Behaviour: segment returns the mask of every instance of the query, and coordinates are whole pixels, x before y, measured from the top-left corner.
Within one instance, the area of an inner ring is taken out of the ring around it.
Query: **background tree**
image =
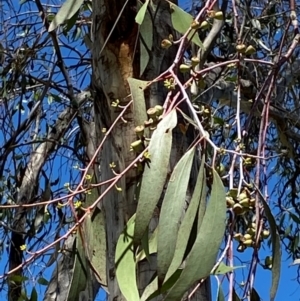
[[[23,2],[19,11],[9,16],[2,14],[1,43],[1,161],[1,216],[3,253],[9,255],[9,263],[2,275],[3,285],[8,288],[9,300],[37,299],[36,283],[48,286],[43,300],[93,300],[100,286],[108,291],[110,300],[135,300],[151,297],[161,300],[179,300],[188,294],[191,300],[210,300],[210,282],[203,282],[211,273],[224,275],[228,282],[229,300],[256,294],[253,280],[259,265],[272,271],[271,300],[275,296],[279,279],[282,246],[298,265],[299,239],[299,209],[297,205],[299,124],[298,117],[298,85],[299,63],[297,59],[299,36],[295,2],[219,2],[191,3],[193,18],[169,1],[66,1],[63,6],[36,2]],[[240,252],[251,249],[249,266],[242,268],[246,274],[242,289],[236,282],[241,281],[238,270],[233,273],[235,249]],[[55,262],[55,269],[49,284],[44,274]],[[14,3],[3,4],[3,13],[14,7]],[[270,249],[270,256],[264,257],[263,248]],[[218,297],[222,300],[222,290],[219,286]]]

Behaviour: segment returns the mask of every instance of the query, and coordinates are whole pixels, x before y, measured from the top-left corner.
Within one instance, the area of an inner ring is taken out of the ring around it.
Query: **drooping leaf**
[[[198,209],[202,194],[206,194],[205,188],[206,186],[205,176],[204,169],[204,160],[202,160],[194,191],[188,208],[179,229],[178,234],[174,256],[165,278],[166,281],[180,266],[182,262],[189,238]]]
[[[280,237],[277,230],[276,223],[276,222],[268,204],[267,204],[263,198],[261,198],[261,200],[263,204],[265,213],[269,223],[271,232],[272,248],[272,285],[270,291],[270,300],[273,301],[275,298],[277,291],[279,283],[280,278],[281,266],[281,254]]]
[[[32,289],[30,300],[31,301],[37,301],[38,299],[38,295],[36,290],[34,286]]]
[[[252,287],[251,296],[250,300],[253,301],[260,301],[261,299],[259,295],[255,289],[253,288]]]
[[[149,246],[148,250],[149,254],[150,255],[157,252],[157,240],[158,226],[154,231],[150,237],[148,246]],[[136,257],[136,262],[141,261],[146,258],[146,253],[144,249],[141,252],[140,251]]]
[[[158,229],[157,264],[158,278],[161,282],[164,278],[172,261],[174,255],[181,216],[182,216],[186,200],[186,196],[195,149],[195,146],[182,157],[176,165],[169,180],[167,190],[162,204]]]
[[[149,62],[150,56],[149,51],[151,54],[153,43],[153,26],[151,17],[149,12],[147,11],[146,11],[143,22],[142,23],[139,28],[139,30],[141,38],[140,43],[140,77],[143,74]]]
[[[146,13],[149,2],[149,0],[146,0],[139,10],[137,14],[135,19],[136,23],[138,23],[140,25],[142,24]]]
[[[139,80],[132,78],[127,78],[128,81],[133,101],[134,124],[136,126],[143,125],[145,120],[147,120],[146,105],[145,97],[144,96],[144,89],[147,85],[147,83],[148,82]]]
[[[235,290],[233,288],[233,300],[231,301],[240,301],[240,299],[238,295],[237,295]]]
[[[37,281],[38,284],[46,286],[49,284],[49,281],[46,279],[42,277],[40,277]]]
[[[9,281],[10,281],[18,283],[21,283],[26,281],[30,278],[24,276],[18,275],[11,275],[8,277]]]
[[[218,280],[218,290],[217,297],[217,301],[225,301],[225,299],[221,284]]]
[[[73,16],[79,9],[84,1],[85,0],[66,0],[66,1],[59,10],[55,17],[51,23],[49,27],[48,32],[50,32],[54,30],[60,25],[62,24],[67,20],[71,19]]]
[[[133,240],[133,236],[135,224],[135,220],[136,216],[134,214],[127,223],[126,227],[119,237],[116,248],[115,262],[116,266],[116,275],[119,286],[122,293],[126,300],[135,301],[140,301],[136,280],[136,266],[134,253]]]
[[[172,2],[168,1],[170,4],[170,8],[172,12],[171,15],[172,23],[175,30],[184,35],[190,27],[193,21],[193,16],[183,10]],[[201,42],[197,33],[195,33],[195,30],[192,30],[188,37],[189,40],[193,35],[192,41],[198,46],[203,49],[204,49],[202,42]]]
[[[182,269],[178,269],[162,286],[159,290],[158,287],[158,279],[156,276],[155,278],[146,288],[141,298],[141,301],[150,300],[164,293],[170,289],[176,282],[180,276],[182,272]]]
[[[167,175],[172,141],[172,129],[176,126],[177,120],[176,110],[172,110],[168,115],[167,114],[158,125],[152,136],[149,146],[149,151],[151,163],[147,166],[146,164],[143,175],[136,214],[136,219],[134,233],[134,238],[135,242],[140,242],[145,232],[152,217],[154,210],[161,195]]]
[[[85,290],[87,278],[87,264],[85,256],[83,244],[81,239],[79,229],[77,232],[77,236],[74,242],[73,247],[74,257],[75,255],[74,261],[72,277],[71,283],[68,289],[67,300],[67,301],[71,301],[76,300],[76,299],[80,292]]]
[[[97,208],[96,207],[94,211],[87,215],[83,224],[84,235],[86,240],[86,245],[85,249],[87,258],[89,261],[89,265],[91,265],[94,272],[94,275],[97,280],[102,286],[102,287],[107,286],[106,269],[106,239],[105,220],[104,213]],[[85,202],[85,206],[88,207],[92,205],[99,196],[97,189],[91,189],[89,194],[87,194]],[[91,175],[91,179],[87,181],[87,185],[94,184],[96,183],[96,179],[94,175]]]
[[[218,267],[217,267],[213,273],[215,275],[223,275],[227,273],[231,272],[236,269],[240,268],[244,268],[246,266],[239,266],[231,267],[226,265],[222,262],[221,262]]]
[[[200,232],[197,237],[192,249],[186,259],[186,264],[180,277],[164,299],[164,301],[170,301],[179,300],[195,281],[205,278],[209,275],[215,263],[220,246],[222,242],[225,229],[226,211],[225,190],[222,181],[217,172],[213,169],[213,182],[211,195],[206,210],[201,227]]]
[[[203,219],[205,214],[206,206],[206,199],[207,195],[206,186],[206,175],[205,170],[203,170],[203,178],[204,179],[198,179],[197,182],[196,185],[197,185],[202,185],[202,186],[199,203],[198,214],[198,219],[197,224],[198,226],[197,233],[200,233],[200,231]],[[202,158],[201,164],[205,165],[204,164],[205,162],[205,155],[203,155]],[[203,181],[201,183],[200,181],[201,180]],[[203,165],[203,168],[205,167]],[[198,181],[199,180],[199,184],[198,183]]]

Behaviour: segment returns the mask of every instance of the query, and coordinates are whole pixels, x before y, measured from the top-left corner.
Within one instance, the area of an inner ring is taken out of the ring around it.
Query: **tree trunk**
[[[93,1],[93,30],[92,34],[94,47],[92,51],[93,59],[93,86],[97,137],[99,138],[98,145],[103,138],[103,128],[108,130],[120,112],[111,107],[111,102],[117,99],[123,104],[129,102],[126,98],[130,93],[127,79],[130,77],[139,78],[139,56],[136,50],[138,35],[138,27],[135,22],[136,10],[136,2],[132,1],[101,0]],[[107,272],[109,300],[117,301],[125,301],[119,289],[115,275],[115,266],[114,262],[116,242],[126,223],[136,210],[135,185],[137,176],[134,170],[130,170],[117,185],[122,188],[121,192],[113,189],[106,194],[100,206],[104,211],[106,220],[107,254]],[[112,133],[108,136],[101,153],[101,181],[108,180],[114,176],[109,164],[115,163],[115,172],[122,172],[135,157],[130,151],[130,143],[135,140],[133,115],[130,107],[124,118],[127,122],[119,121],[114,127]],[[172,64],[175,55],[174,51],[164,50],[159,46],[163,38],[167,38],[170,34],[174,34],[171,25],[169,4],[165,1],[152,1],[157,10],[152,12],[154,22],[153,29],[153,46],[151,50],[150,59],[142,79],[153,79]],[[139,266],[138,285],[141,290],[147,285],[155,270],[155,256],[150,266],[146,261]],[[147,107],[163,103],[165,95],[160,84],[153,84],[150,89],[150,94],[147,100]],[[209,282],[191,300],[210,300]],[[179,149],[179,142],[175,146],[176,154]],[[151,223],[157,222],[155,216]],[[125,9],[121,12],[123,5]]]

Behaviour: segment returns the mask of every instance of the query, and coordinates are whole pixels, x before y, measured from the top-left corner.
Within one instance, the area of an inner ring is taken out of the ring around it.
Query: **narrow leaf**
[[[240,299],[238,295],[237,295],[235,290],[233,288],[233,299],[232,297],[233,300],[231,301],[240,301]]]
[[[238,266],[232,267],[225,265],[222,261],[213,273],[215,275],[223,275],[227,273],[231,272],[236,269],[240,268],[244,268],[246,266]]]
[[[97,208],[90,214],[88,214],[83,224],[83,229],[86,242],[85,250],[86,252],[87,260],[89,260],[89,265],[91,265],[94,272],[94,275],[97,280],[103,287],[107,285],[106,272],[106,238],[105,221],[104,212]],[[90,194],[86,195],[85,206],[87,207],[91,206],[98,197],[99,197],[97,189],[92,189]],[[91,174],[91,180],[88,181],[87,184],[96,184],[95,176]]]
[[[221,284],[218,280],[218,288],[217,301],[225,301],[225,299]]]
[[[77,232],[77,236],[74,242],[73,249],[74,254],[75,256],[71,284],[69,287],[68,295],[67,301],[71,301],[76,300],[80,292],[85,290],[87,278],[87,266],[86,261],[83,244],[80,236],[79,229]]]
[[[276,223],[276,222],[270,209],[270,208],[263,198],[261,198],[261,200],[263,204],[265,213],[269,223],[271,232],[272,248],[272,285],[270,291],[270,300],[273,301],[275,298],[277,291],[279,283],[280,278],[281,262],[281,255],[280,238],[277,230]]]
[[[201,227],[199,235],[198,235],[191,251],[186,260],[186,265],[180,277],[176,283],[165,298],[164,301],[170,301],[179,300],[184,294],[197,280],[206,278],[210,273],[215,263],[220,246],[222,242],[225,229],[226,211],[226,202],[225,200],[226,196],[223,184],[217,172],[213,169],[213,182],[211,195],[207,207]]]
[[[145,166],[141,186],[139,198],[136,215],[136,219],[134,233],[134,238],[135,242],[140,242],[145,232],[152,217],[154,210],[161,195],[167,175],[172,141],[172,129],[177,125],[177,118],[176,111],[172,110],[158,125],[152,136],[149,146],[149,151],[151,162],[149,166]]]
[[[171,10],[172,11],[171,16],[173,26],[175,30],[184,35],[190,27],[193,21],[193,17],[189,14],[173,3],[169,1]],[[203,49],[204,49],[204,47],[198,36],[197,32],[194,31],[196,30],[192,30],[189,35],[188,38],[189,40],[193,35],[192,41],[198,46]]]
[[[38,295],[36,290],[34,286],[32,289],[30,300],[31,301],[37,301],[38,299]]]
[[[146,0],[142,6],[139,10],[137,14],[135,19],[136,23],[138,23],[140,25],[142,24],[145,16],[146,12],[149,2],[149,0]]]
[[[140,77],[143,74],[148,64],[150,59],[150,56],[149,51],[151,54],[153,43],[153,26],[151,17],[149,12],[147,10],[143,21],[139,28],[141,38],[140,41]]]
[[[149,255],[150,255],[157,252],[157,240],[158,226],[154,231],[150,237],[149,242]],[[140,251],[136,257],[136,262],[141,261],[146,258],[146,254],[145,250]]]
[[[252,287],[251,296],[250,300],[253,301],[260,301],[261,299],[259,295],[255,289],[253,288]]]
[[[179,230],[176,245],[174,256],[165,278],[166,281],[180,266],[182,262],[188,242],[193,225],[198,209],[202,194],[206,194],[205,191],[206,184],[205,181],[204,164],[204,160],[202,160],[194,191],[188,208],[186,214],[185,214]]]
[[[158,278],[161,282],[164,278],[172,261],[175,250],[180,221],[182,215],[184,211],[185,201],[190,175],[192,165],[194,156],[195,148],[192,148],[182,157],[175,167],[170,178],[165,196],[162,204],[158,229],[157,264]]]
[[[180,276],[182,272],[182,269],[178,269],[162,286],[159,290],[158,285],[158,279],[156,276],[155,278],[146,288],[141,298],[141,301],[150,300],[164,293],[170,289],[176,282]]]
[[[84,0],[67,0],[62,6],[59,10],[54,19],[51,23],[49,27],[48,32],[50,32],[56,29],[58,26],[62,24],[67,20],[71,19],[74,14],[78,11],[82,4]]]
[[[39,285],[44,285],[45,286],[49,285],[49,281],[46,279],[42,277],[38,279],[37,283],[41,284]]]
[[[127,78],[128,81],[133,101],[134,122],[135,127],[136,126],[143,125],[145,120],[147,120],[146,105],[146,103],[144,95],[144,89],[147,85],[147,83],[148,82],[139,80],[132,78]]]
[[[133,235],[135,223],[135,215],[128,221],[125,230],[121,234],[117,242],[115,259],[116,267],[116,276],[118,281],[119,287],[122,293],[126,300],[135,301],[140,301],[136,280],[136,269],[135,258],[133,250]]]

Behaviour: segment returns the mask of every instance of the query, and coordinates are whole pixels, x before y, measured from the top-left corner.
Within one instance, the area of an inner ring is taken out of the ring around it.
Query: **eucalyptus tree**
[[[279,282],[282,247],[292,257],[294,265],[299,263],[299,209],[297,205],[299,123],[298,112],[299,36],[295,0],[287,3],[253,1],[239,2],[218,1],[192,2],[190,14],[181,9],[176,1],[151,0],[141,1],[98,1],[67,0],[61,5],[45,4],[38,0],[22,2],[20,11],[8,17],[2,14],[1,43],[1,120],[2,124],[1,167],[1,219],[3,242],[9,249],[1,252],[9,255],[9,264],[1,276],[8,288],[10,300],[37,300],[37,283],[48,287],[39,293],[44,300],[94,300],[100,288],[106,291],[109,300],[210,300],[210,279],[218,279],[218,299],[224,299],[219,275],[228,279],[228,300],[258,296],[252,282],[259,266],[273,271],[270,298],[274,300]],[[250,266],[236,267],[235,252],[252,250]],[[45,275],[56,264],[49,282]],[[245,278],[241,279],[237,268],[244,270]],[[3,8],[8,11],[12,4],[8,2]],[[269,250],[267,257],[262,248]]]

